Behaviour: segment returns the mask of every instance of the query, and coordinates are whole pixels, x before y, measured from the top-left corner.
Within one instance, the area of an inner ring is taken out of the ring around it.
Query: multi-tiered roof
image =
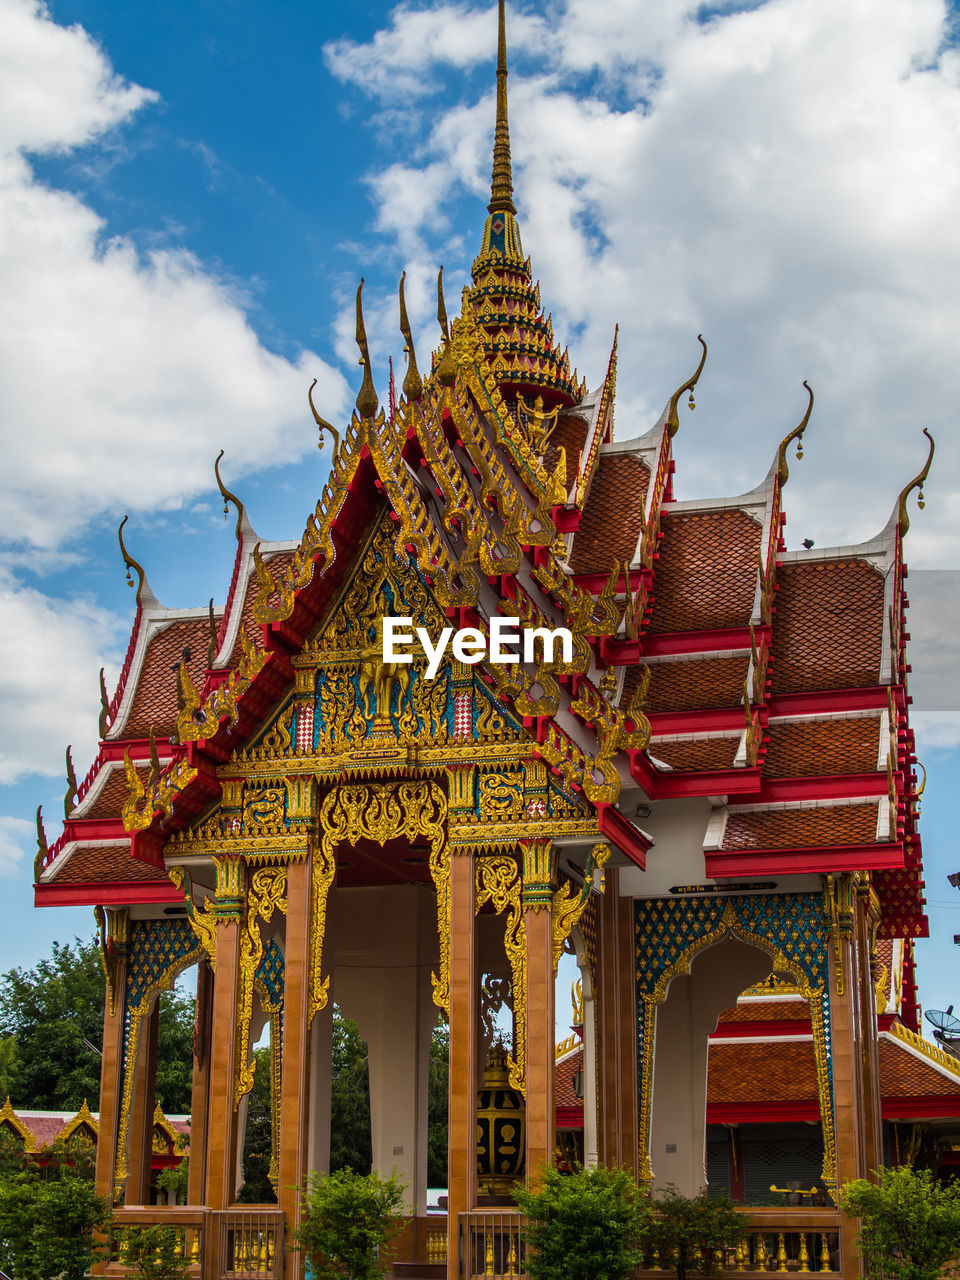
[[[480,255],[451,328],[440,296],[441,348],[427,381],[421,379],[401,297],[401,319],[409,360],[403,395],[389,415],[380,407],[371,372],[358,290],[357,329],[364,371],[356,412],[341,433],[316,417],[335,442],[330,477],[298,541],[259,541],[238,499],[220,487],[237,511],[235,567],[223,608],[166,609],[152,596],[143,570],[123,551],[138,579],[137,608],[124,667],[112,698],[104,689],[99,753],[80,783],[71,775],[62,834],[49,847],[41,828],[36,869],[36,903],[162,904],[183,902],[163,869],[166,842],[213,805],[221,790],[216,769],[246,747],[295,681],[293,660],[342,594],[370,530],[388,515],[396,560],[418,575],[434,602],[456,625],[486,628],[498,612],[533,626],[567,626],[574,636],[573,661],[483,667],[483,679],[544,762],[622,856],[642,868],[653,843],[636,818],[638,806],[703,797],[713,806],[703,839],[700,880],[775,880],[859,871],[871,879],[882,938],[925,935],[913,737],[907,723],[904,536],[908,529],[907,497],[927,471],[905,488],[881,534],[859,546],[786,551],[783,535],[788,450],[802,439],[813,401],[755,489],[734,498],[676,502],[672,448],[682,399],[697,383],[707,352],[655,422],[628,439],[613,440],[617,344],[595,390],[589,393],[556,344],[520,243],[511,181],[502,4],[493,182]],[[416,742],[408,745],[405,768],[419,767]]]

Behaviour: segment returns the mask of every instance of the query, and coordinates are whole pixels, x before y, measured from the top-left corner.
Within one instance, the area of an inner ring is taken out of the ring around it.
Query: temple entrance
[[[721,1013],[735,1004],[740,993],[769,975],[773,968],[770,956],[758,948],[726,935],[696,955],[689,973],[676,975],[669,983],[666,999],[657,1008],[654,1060],[651,1138],[651,1162],[654,1184],[658,1189],[673,1183],[685,1195],[695,1195],[707,1184],[706,1133],[708,1038],[715,1030]]]

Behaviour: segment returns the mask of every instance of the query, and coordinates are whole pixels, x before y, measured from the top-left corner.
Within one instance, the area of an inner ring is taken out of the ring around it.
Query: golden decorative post
[[[542,1167],[552,1162],[555,1144],[554,1043],[555,1039],[555,989],[553,969],[553,926],[551,909],[556,875],[556,854],[548,839],[520,841],[523,864],[522,898],[526,940],[526,1171],[528,1185],[536,1185]]]

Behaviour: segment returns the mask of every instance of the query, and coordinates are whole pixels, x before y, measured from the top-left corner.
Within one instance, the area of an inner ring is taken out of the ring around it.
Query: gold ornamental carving
[[[594,845],[585,864],[583,885],[578,889],[568,880],[553,893],[551,901],[552,927],[553,973],[556,979],[559,961],[565,943],[585,911],[593,889],[594,873],[600,871],[600,891],[603,892],[603,869],[611,855],[610,845],[601,842]]]
[[[264,948],[259,921],[269,925],[276,909],[285,915],[287,911],[287,872],[285,867],[262,867],[253,873],[247,897],[245,922],[241,932],[239,965],[240,975],[236,1036],[236,1077],[234,1087],[234,1110],[238,1107],[241,1098],[253,1088],[256,1063],[250,1058],[250,1028],[252,1019],[254,990],[257,971],[263,958]]]
[[[110,1017],[115,1016],[123,969],[127,957],[129,944],[129,908],[104,908],[98,905],[93,909],[97,928],[100,959],[108,991]]]
[[[329,978],[321,979],[322,948],[325,929],[327,893],[334,877],[336,848],[341,842],[355,846],[362,837],[382,845],[394,837],[425,838],[429,844],[429,869],[436,889],[440,951],[439,971],[432,975],[433,999],[438,1006],[449,1012],[450,898],[449,881],[449,852],[446,839],[447,799],[441,787],[431,780],[410,782],[341,784],[324,797],[320,810],[321,837],[318,862],[314,862],[314,900],[312,938],[311,1015],[326,1004]]]
[[[479,857],[476,862],[476,886],[475,909],[478,913],[487,903],[491,904],[496,915],[508,911],[504,941],[505,953],[510,967],[515,1034],[513,1052],[510,1062],[509,1079],[513,1087],[525,1094],[526,1038],[526,929],[522,898],[524,883],[519,865],[512,856]]]

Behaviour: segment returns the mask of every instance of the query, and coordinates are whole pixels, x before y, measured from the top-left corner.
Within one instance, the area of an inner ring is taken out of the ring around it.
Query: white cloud
[[[35,826],[28,821],[14,817],[0,816],[0,878],[10,877],[17,873],[25,852],[35,841]]]
[[[592,385],[602,374],[615,321],[621,324],[617,431],[622,439],[650,427],[670,393],[697,361],[695,334],[702,330],[711,348],[694,418],[686,417],[676,441],[679,496],[738,492],[760,481],[781,439],[804,411],[803,377],[810,378],[818,398],[803,464],[793,468],[787,498],[790,545],[809,535],[820,545],[866,540],[885,524],[901,486],[917,471],[926,451],[919,427],[929,426],[939,441],[925,512],[914,518],[906,552],[914,563],[960,565],[960,442],[952,422],[960,395],[956,335],[960,328],[960,244],[955,233],[960,174],[954,161],[960,121],[960,58],[946,48],[947,17],[942,0],[780,0],[717,8],[708,22],[697,21],[699,6],[667,0],[642,6],[623,0],[604,5],[567,0],[527,71],[525,26],[510,16],[512,149],[523,236],[559,336]],[[444,214],[452,198],[487,187],[493,114],[492,92],[477,106],[421,104],[419,147],[369,173],[381,233],[394,241],[400,259],[439,260],[451,243]],[[338,75],[385,99],[406,92],[412,79],[431,88],[452,67],[486,59],[492,88],[494,16],[443,3],[429,10],[395,9],[390,25],[365,45],[328,46],[328,63]],[[473,58],[456,42],[473,31]]]
[[[117,79],[102,52],[82,29],[57,27],[43,8],[23,0],[0,0],[0,278],[0,398],[5,459],[0,481],[3,537],[47,549],[102,512],[173,505],[209,487],[209,463],[221,445],[228,444],[232,474],[284,457],[292,459],[309,447],[303,395],[313,375],[320,379],[316,397],[334,414],[345,401],[345,383],[339,373],[311,352],[288,361],[263,348],[244,314],[246,299],[185,251],[157,250],[141,258],[130,241],[107,237],[103,221],[77,197],[38,182],[23,153],[60,150],[96,140],[157,95]]]
[[[129,624],[85,599],[66,601],[52,599],[35,590],[21,586],[0,567],[0,615],[5,620],[0,632],[0,784],[11,784],[30,774],[64,775],[64,748],[70,742],[79,778],[95,756],[99,701],[97,672],[102,665],[115,674],[120,665]]]

